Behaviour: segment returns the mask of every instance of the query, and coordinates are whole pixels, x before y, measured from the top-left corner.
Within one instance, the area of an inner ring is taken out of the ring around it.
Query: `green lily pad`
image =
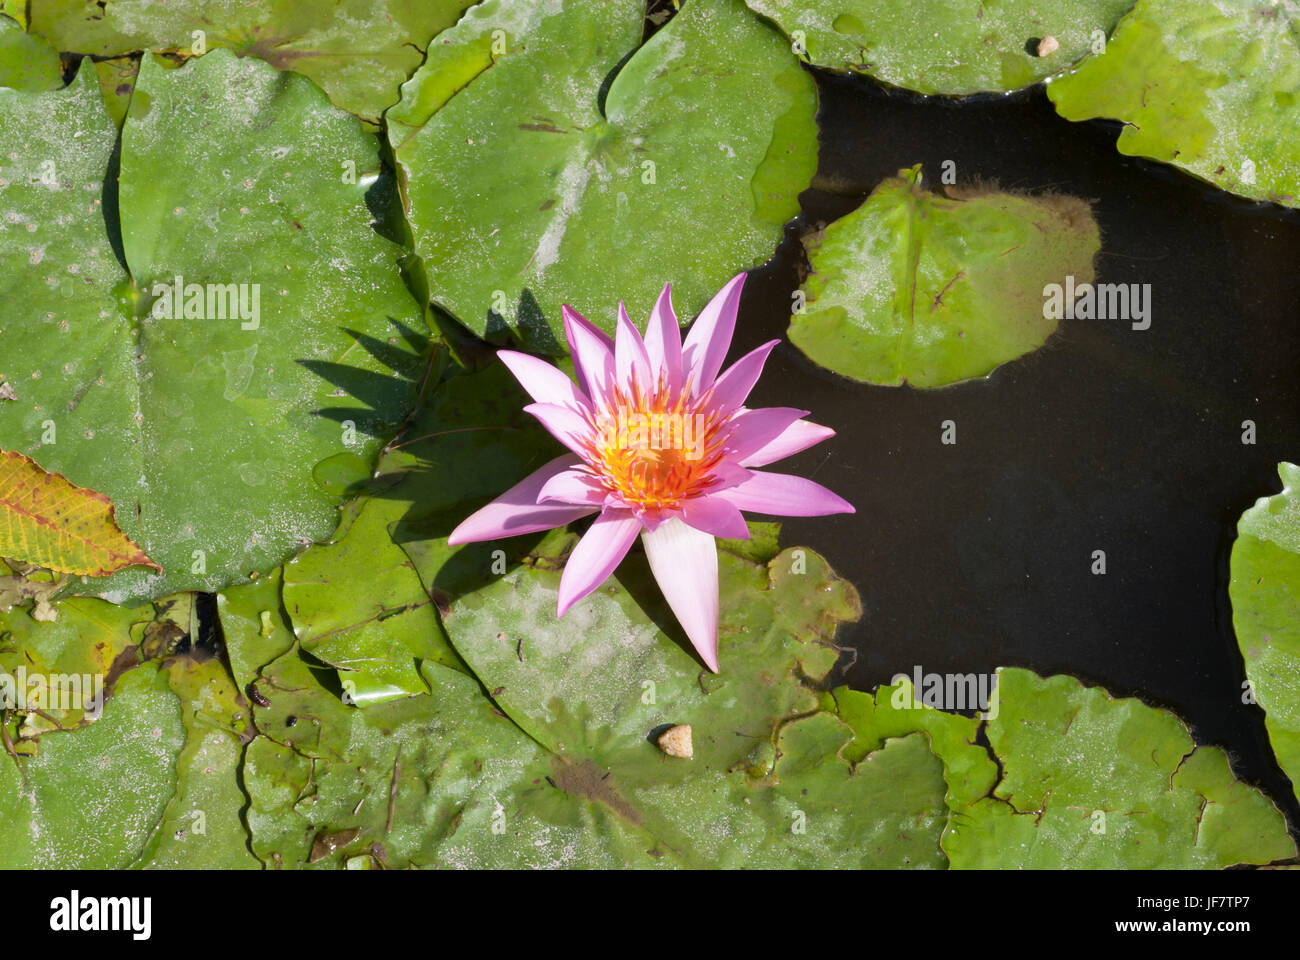
[[[55,90],[63,86],[62,70],[58,54],[42,41],[26,33],[20,24],[9,16],[0,15],[0,87],[31,91]]]
[[[339,669],[341,682],[358,705],[428,691],[419,671],[419,663],[426,659],[463,670],[459,658],[444,639],[433,603],[408,557],[391,539],[387,528],[406,512],[400,501],[362,497],[348,506],[333,542],[314,546],[284,566],[283,600],[303,650]]]
[[[1291,3],[1266,3],[1253,0],[1141,0],[1120,23],[1104,54],[1086,60],[1077,71],[1050,84],[1046,91],[1061,115],[1073,121],[1102,117],[1124,121],[1116,146],[1125,155],[1147,157],[1170,164],[1234,194],[1293,207],[1300,206],[1300,132],[1296,106],[1300,98],[1300,10]]]
[[[1220,868],[1242,863],[1260,864],[1297,855],[1282,814],[1260,791],[1235,781],[1222,749],[1196,745],[1178,717],[1132,699],[1113,700],[1103,689],[1086,687],[1070,676],[1040,677],[1022,668],[999,670],[999,712],[987,724],[988,741],[1001,763],[1002,776],[991,794],[954,817],[942,843],[955,868]]]
[[[191,55],[207,49],[228,48],[241,56],[260,58],[278,69],[296,72],[314,80],[337,106],[377,124],[385,108],[397,101],[399,85],[417,68],[430,39],[455,22],[475,0],[276,0],[265,3],[223,5],[218,13],[207,0],[175,0],[161,5],[151,0],[108,0],[99,4],[80,0],[31,0],[30,32],[47,39],[57,49],[107,58],[147,50]]]
[[[245,777],[251,799],[248,817],[254,852],[271,867],[339,867],[365,857],[367,865],[386,867],[462,867],[649,866],[657,862],[648,852],[654,841],[589,798],[574,797],[547,779],[555,770],[543,750],[494,709],[471,678],[428,661],[421,667],[432,693],[374,705],[365,710],[348,707],[319,683],[321,674],[294,651],[267,667],[269,706],[257,708],[259,735],[248,747]]]
[[[612,331],[619,300],[647,312],[665,282],[672,280],[676,305],[684,317],[698,311],[732,274],[770,258],[816,167],[815,86],[778,33],[735,0],[687,0],[679,14],[641,47],[645,5],[639,0],[614,0],[599,4],[542,5],[523,0],[486,0],[441,36],[387,118],[391,143],[405,183],[405,206],[433,299],[480,336],[515,328],[534,349],[561,353],[560,305],[571,302],[594,322]],[[646,268],[670,252],[675,265],[671,277]]]
[[[631,556],[609,582],[557,622],[555,612],[559,573],[541,566],[523,565],[473,593],[454,598],[444,622],[457,648],[504,712],[566,764],[564,784],[599,796],[629,822],[650,831],[673,861],[696,866],[943,865],[938,839],[944,820],[942,766],[919,737],[895,741],[856,765],[841,754],[853,731],[819,707],[812,684],[827,673],[837,657],[831,642],[837,623],[859,616],[857,595],[811,550],[798,561],[788,549],[763,565],[721,552],[721,675],[703,670],[673,623],[642,558]],[[654,739],[672,723],[692,726],[693,758],[665,758]]]
[[[168,686],[167,673],[149,663],[120,676],[99,720],[76,732],[55,732],[43,736],[34,755],[16,760],[0,757],[0,865],[5,868],[118,869],[134,864],[147,846],[177,785],[176,764],[185,736],[180,704]]]
[[[1278,466],[1284,489],[1277,495],[1262,498],[1243,514],[1238,525],[1238,537],[1232,549],[1229,594],[1233,609],[1233,623],[1254,700],[1266,712],[1265,723],[1278,763],[1290,779],[1294,789],[1300,796],[1300,467],[1285,462]]]
[[[118,601],[191,589],[216,590],[273,567],[305,542],[326,538],[338,521],[334,500],[316,487],[311,474],[317,462],[346,452],[370,459],[407,410],[419,358],[403,347],[410,331],[423,329],[422,314],[400,278],[401,249],[373,233],[364,182],[344,183],[340,173],[352,161],[361,172],[378,168],[378,143],[303,78],[282,76],[264,64],[217,50],[174,71],[146,58],[122,133],[120,207],[123,247],[133,278],[121,272],[105,229],[103,182],[116,134],[87,65],[68,90],[39,95],[0,90],[0,129],[25,151],[1,170],[12,229],[0,232],[1,294],[22,309],[0,321],[0,373],[18,388],[19,404],[0,423],[0,446],[31,454],[44,466],[112,498],[122,528],[165,568],[161,576],[136,568],[82,588]],[[217,317],[167,319],[150,311],[177,276],[205,288]],[[248,320],[224,310],[227,284],[244,284]],[[209,120],[193,130],[189,118],[198,109]],[[44,157],[59,157],[53,172],[41,166]],[[293,159],[309,149],[312,163]]]
[[[974,3],[963,0],[929,0],[924,4],[869,0],[745,0],[751,8],[776,22],[791,37],[792,46],[816,65],[839,71],[865,73],[885,82],[926,94],[964,95],[982,92],[1005,92],[1022,88],[1061,72],[1104,41],[1120,17],[1132,7],[1133,0],[988,0]],[[1056,50],[1039,57],[1038,42],[1049,35],[1059,41]]]
[[[177,758],[177,787],[163,814],[153,840],[137,865],[152,869],[258,869],[262,865],[251,852],[242,814],[248,802],[239,782],[245,739],[249,737],[250,710],[221,661],[215,659],[197,660],[182,656],[165,664],[170,687],[181,698],[186,734],[185,743]]]
[[[1091,283],[1100,234],[1086,202],[1066,196],[1031,197],[1005,193],[950,189],[946,196],[922,190],[919,164],[878,186],[860,207],[804,240],[812,270],[803,285],[806,303],[791,319],[789,339],[815,362],[845,376],[874,384],[933,387],[990,374],[995,368],[1042,345],[1059,322],[1045,309],[1047,284]]]
[[[283,571],[279,568],[251,583],[230,588],[217,595],[218,610],[231,672],[238,689],[246,692],[253,685],[264,667],[290,650],[295,642],[292,624],[283,610],[281,595]]]

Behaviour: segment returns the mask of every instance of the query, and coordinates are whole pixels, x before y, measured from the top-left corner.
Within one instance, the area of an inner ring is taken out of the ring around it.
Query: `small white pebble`
[[[1040,40],[1037,47],[1037,56],[1044,57],[1049,55],[1059,49],[1060,44],[1057,38],[1048,34]]]

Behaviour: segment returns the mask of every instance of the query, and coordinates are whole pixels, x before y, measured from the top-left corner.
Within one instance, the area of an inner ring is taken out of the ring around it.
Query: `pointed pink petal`
[[[565,454],[546,464],[459,524],[448,538],[449,546],[521,535],[561,526],[594,512],[594,508],[584,506],[558,505],[538,505],[536,497],[547,481],[556,475],[578,464],[581,460],[572,454]]]
[[[579,381],[594,404],[601,405],[606,397],[614,376],[613,341],[606,334],[565,304],[561,311],[572,358]]]
[[[830,428],[804,420],[798,420],[789,426],[784,432],[761,448],[749,454],[737,454],[741,465],[748,467],[760,467],[775,462],[802,451],[835,435],[835,431]]]
[[[743,464],[748,457],[761,450],[781,436],[790,426],[809,412],[795,408],[774,407],[748,410],[743,409],[732,416],[726,447],[732,458]]]
[[[723,498],[715,496],[704,496],[682,502],[680,509],[682,519],[688,526],[717,537],[736,539],[749,539],[750,535],[749,529],[738,507]]]
[[[639,332],[629,318],[624,304],[619,302],[615,341],[615,368],[618,382],[624,390],[630,392],[630,386],[635,380],[645,392],[652,389],[651,369],[646,347]]]
[[[657,377],[659,371],[665,372],[670,401],[674,400],[682,382],[681,332],[677,318],[671,302],[671,287],[666,284],[654,306],[646,330],[644,341],[652,374]]]
[[[583,415],[568,408],[552,404],[534,403],[523,407],[524,411],[535,416],[552,435],[576,454],[585,457],[588,443],[596,435],[591,424]]]
[[[712,496],[725,498],[742,510],[780,516],[818,516],[840,513],[855,513],[855,508],[845,500],[819,484],[805,478],[788,474],[753,472],[748,480],[734,487],[719,491]]]
[[[678,519],[668,521],[652,532],[643,532],[642,539],[652,572],[668,603],[700,657],[713,672],[718,672],[718,565],[716,545],[713,536],[695,529]]]
[[[780,341],[772,340],[753,350],[741,358],[716,380],[710,394],[710,406],[716,412],[723,415],[729,414],[742,406],[761,375],[767,357]]]
[[[712,385],[729,349],[738,311],[741,292],[746,276],[742,273],[733,278],[713,298],[692,325],[683,345],[684,375],[693,381],[693,396],[699,396]]]
[[[591,408],[587,398],[573,381],[558,368],[552,364],[527,354],[508,350],[500,350],[497,354],[528,393],[537,402],[564,406],[582,412],[588,412]]]
[[[587,470],[582,467],[575,467],[556,474],[548,480],[538,494],[538,503],[554,502],[601,507],[609,495],[603,485]]]
[[[593,522],[568,559],[562,575],[558,599],[557,616],[562,617],[577,602],[587,596],[601,585],[623,559],[642,527],[630,511],[607,509]]]

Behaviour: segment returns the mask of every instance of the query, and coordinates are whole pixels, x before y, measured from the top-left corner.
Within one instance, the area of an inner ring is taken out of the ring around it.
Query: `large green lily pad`
[[[1060,114],[1071,121],[1102,117],[1125,121],[1116,146],[1125,155],[1143,156],[1176,166],[1223,189],[1253,199],[1300,207],[1300,124],[1296,110],[1300,95],[1300,10],[1294,3],[1253,0],[1141,0],[1121,22],[1104,54],[1086,60],[1077,71],[1050,84],[1047,92]]]
[[[859,208],[805,239],[811,271],[803,285],[807,303],[791,319],[789,339],[815,362],[845,376],[875,384],[932,387],[990,374],[995,368],[1040,346],[1055,330],[1058,320],[1045,315],[1045,286],[1053,283],[1065,286],[1070,275],[1078,285],[1093,280],[1093,258],[1099,248],[1099,231],[1086,202],[1066,196],[1029,197],[1014,194],[950,189],[947,195],[932,194],[921,187],[921,169],[920,164],[879,185]]]
[[[342,182],[345,161],[364,171],[378,168],[378,144],[304,79],[279,74],[265,64],[216,51],[173,71],[146,57],[122,134],[120,208],[123,246],[133,284],[118,265],[104,223],[115,195],[103,186],[115,134],[87,65],[69,90],[40,95],[0,90],[0,130],[24,151],[4,167],[7,230],[0,232],[0,293],[19,309],[0,320],[0,372],[15,388],[19,401],[0,422],[0,446],[28,453],[46,467],[112,498],[122,528],[165,568],[161,576],[137,568],[85,587],[117,601],[190,589],[217,589],[274,566],[305,542],[326,538],[337,523],[336,500],[311,480],[317,462],[347,454],[367,461],[406,411],[418,358],[403,348],[407,332],[423,328],[422,315],[400,278],[401,249],[373,233],[364,182]],[[176,276],[208,286],[201,317],[163,319],[149,310]],[[245,284],[249,320],[221,313],[227,284]],[[42,162],[57,156],[52,176],[42,180]]]
[[[594,322],[612,330],[620,298],[634,311],[648,311],[664,282],[672,280],[677,307],[684,316],[697,312],[734,273],[770,258],[816,166],[815,87],[779,34],[735,0],[687,0],[679,14],[639,49],[645,15],[642,0],[614,0],[598,4],[539,4],[526,0],[486,0],[440,37],[388,116],[390,138],[405,181],[405,200],[417,251],[423,258],[433,299],[479,335],[514,327],[536,348],[560,353],[560,305],[570,302]],[[646,267],[670,259],[672,276]]]
[[[1296,855],[1282,813],[1260,791],[1235,780],[1225,754],[1218,747],[1197,746],[1178,717],[1132,699],[1113,699],[1104,691],[1067,676],[1041,677],[1028,670],[1005,668],[998,671],[998,711],[986,721],[986,737],[1002,771],[991,793],[977,799],[969,789],[951,795],[953,815],[942,842],[954,868],[1220,868],[1242,863],[1262,864]],[[934,747],[943,752],[960,742],[931,736]],[[962,757],[968,773],[981,774]]]
[[[272,0],[264,3],[225,3],[216,10],[210,0],[171,0],[163,5],[151,0],[31,0],[30,31],[48,40],[56,49],[105,57],[147,50],[191,54],[205,49],[228,48],[241,56],[261,58],[278,69],[296,72],[313,79],[339,107],[376,124],[386,108],[397,100],[399,85],[417,68],[430,39],[455,22],[473,0]],[[193,32],[203,31],[201,50]]]
[[[176,788],[176,761],[185,737],[180,704],[169,688],[167,674],[150,663],[122,674],[99,720],[80,730],[43,735],[35,754],[21,759],[21,768],[13,758],[0,756],[0,863],[6,868],[116,869],[134,864],[148,845]]]
[[[802,54],[820,67],[868,74],[884,82],[928,94],[961,95],[1015,90],[1057,74],[1103,43],[1119,18],[1132,6],[1133,0],[930,0],[922,4],[891,0],[745,0],[751,8],[778,23]],[[1043,57],[1037,54],[1040,39],[1052,35],[1059,47]]]
[[[1300,796],[1300,467],[1285,462],[1278,467],[1284,489],[1277,495],[1262,498],[1241,516],[1238,526],[1238,537],[1232,549],[1229,591],[1233,609],[1233,624],[1255,702],[1265,710],[1266,727],[1278,762]]]

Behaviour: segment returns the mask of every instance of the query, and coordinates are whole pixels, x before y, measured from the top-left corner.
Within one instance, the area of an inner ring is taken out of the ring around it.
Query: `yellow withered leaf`
[[[19,453],[0,451],[0,555],[40,565],[55,572],[102,577],[137,563],[161,570],[117,525],[111,500],[103,494],[77,486],[59,474],[45,471],[38,463]]]

